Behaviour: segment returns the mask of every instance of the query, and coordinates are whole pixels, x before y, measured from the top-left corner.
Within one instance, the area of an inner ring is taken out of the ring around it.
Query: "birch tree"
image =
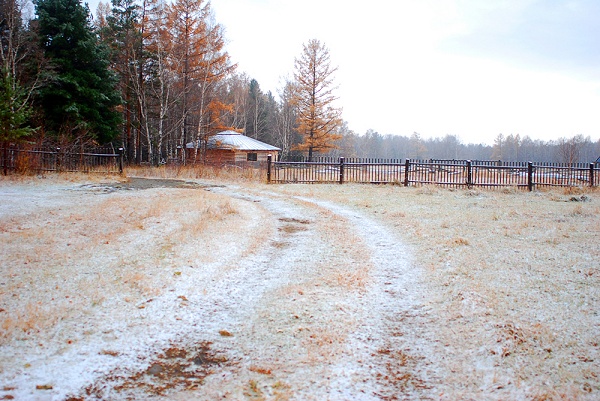
[[[561,137],[557,142],[557,149],[558,155],[560,162],[571,165],[572,164],[580,161],[580,154],[585,138],[581,134],[575,136],[571,138],[567,138]]]
[[[250,105],[248,93],[248,89],[251,79],[245,74],[239,74],[235,73],[228,77],[223,83],[221,87],[221,92],[220,97],[233,106],[230,112],[227,116],[227,123],[235,129],[244,130],[247,124]]]
[[[26,126],[27,121],[32,112],[30,101],[31,94],[37,85],[37,77],[28,89],[19,82],[19,67],[29,55],[26,44],[27,33],[23,24],[23,11],[25,2],[21,0],[0,0],[0,140],[6,152],[9,142],[16,142],[31,134],[34,130]]]
[[[168,124],[170,114],[174,110],[174,106],[178,99],[175,95],[173,89],[176,79],[174,70],[170,68],[169,60],[172,49],[173,39],[169,24],[168,8],[164,0],[147,0],[146,20],[147,34],[145,38],[145,47],[149,55],[148,66],[148,79],[147,88],[152,105],[153,125],[148,131],[149,135],[148,141],[155,143],[157,154],[161,157],[164,153],[168,156],[175,154],[175,145],[167,140],[166,152],[163,152],[165,139],[174,134],[174,128]]]
[[[280,103],[278,111],[276,115],[276,135],[274,144],[282,149],[280,153],[282,160],[289,156],[295,141],[297,114],[294,106],[295,90],[295,83],[289,80],[286,80],[279,92]]]

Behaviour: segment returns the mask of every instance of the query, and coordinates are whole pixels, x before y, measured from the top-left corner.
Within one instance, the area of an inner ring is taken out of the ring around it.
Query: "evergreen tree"
[[[4,70],[0,72],[0,141],[5,148],[8,143],[20,141],[24,137],[30,135],[34,130],[26,125],[31,112],[31,108],[28,102],[27,92],[16,82],[13,76],[8,71]]]
[[[277,105],[273,95],[269,92],[265,94],[261,89],[259,84],[254,78],[249,83],[248,99],[247,103],[249,107],[247,121],[245,129],[245,135],[265,142],[272,143],[275,130],[275,114],[277,109]]]
[[[51,65],[46,71],[47,77],[46,82],[40,90],[39,99],[45,115],[45,127],[47,131],[61,136],[64,140],[71,141],[86,138],[105,144],[117,136],[120,116],[115,107],[121,103],[120,94],[115,90],[116,80],[108,68],[108,52],[99,44],[90,24],[88,8],[81,5],[78,0],[35,0],[42,48]]]

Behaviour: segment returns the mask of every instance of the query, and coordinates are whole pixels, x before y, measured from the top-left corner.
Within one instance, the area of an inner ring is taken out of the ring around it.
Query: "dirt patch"
[[[306,224],[310,224],[310,220],[305,219],[291,218],[280,218],[279,220],[286,223],[291,223]]]
[[[288,223],[278,228],[283,232],[288,234],[292,234],[303,231],[306,231],[307,229],[306,225],[310,224],[310,221],[306,219],[290,218],[279,218],[279,221],[286,223]]]
[[[384,373],[378,372],[376,375],[376,380],[381,386],[382,391],[374,394],[379,398],[383,400],[398,400],[405,399],[407,392],[411,392],[432,389],[418,375],[419,364],[423,358],[415,356],[402,350],[391,348],[388,345],[380,349],[372,356],[383,363],[386,369]]]
[[[85,396],[80,395],[67,397],[71,401],[90,399],[103,399],[110,398],[110,394],[106,394],[106,389],[111,388],[119,394],[119,398],[132,399],[139,397],[140,391],[148,395],[165,396],[169,391],[186,390],[192,390],[201,386],[205,378],[213,373],[214,369],[233,364],[228,359],[211,348],[212,342],[204,341],[190,347],[173,344],[157,356],[145,369],[138,371],[133,371],[118,368],[105,377],[84,389]]]
[[[156,179],[132,177],[125,182],[113,183],[87,184],[81,186],[81,188],[96,191],[108,193],[123,190],[143,190],[161,188],[176,188],[199,189],[213,187],[215,185],[200,184],[195,182],[171,179]]]

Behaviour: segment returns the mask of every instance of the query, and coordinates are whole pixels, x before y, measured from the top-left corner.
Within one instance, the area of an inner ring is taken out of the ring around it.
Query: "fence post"
[[[345,159],[344,157],[340,157],[339,161],[340,163],[340,170],[339,183],[342,184],[344,183],[344,173]]]
[[[594,187],[595,183],[594,171],[595,163],[590,163],[589,169],[590,181],[590,187]]]
[[[533,191],[533,164],[532,162],[528,162],[527,167],[527,181],[528,191]]]
[[[269,154],[267,156],[267,183],[270,183],[271,181],[271,172],[272,156],[273,155]]]
[[[405,161],[404,184],[405,187],[408,187],[409,183],[409,175],[410,163],[410,159],[407,158]]]
[[[119,174],[121,175],[123,174],[124,158],[124,148],[121,147],[118,149],[119,153],[119,162],[118,160],[119,166]]]
[[[472,162],[471,160],[467,160],[467,186],[468,188],[472,188],[473,183],[472,180]]]
[[[60,172],[61,167],[60,154],[60,147],[57,147],[56,150],[56,159],[55,164],[56,168],[56,172]]]

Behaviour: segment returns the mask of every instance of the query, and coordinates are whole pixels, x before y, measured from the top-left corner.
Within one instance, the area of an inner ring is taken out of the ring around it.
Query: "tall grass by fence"
[[[366,159],[342,158],[317,158],[310,162],[306,161],[299,162],[273,161],[270,157],[267,168],[267,181],[273,183],[376,183],[397,184],[406,186],[427,184],[456,187],[514,187],[532,190],[536,187],[546,186],[575,187],[585,186],[590,187],[598,186],[600,179],[600,167],[595,163],[585,163],[567,164],[519,162],[452,160],[432,160]]]
[[[4,176],[11,172],[19,172],[23,173],[30,172],[36,173],[49,172],[73,172],[119,174],[123,174],[123,153],[121,149],[116,153],[110,149],[95,149],[85,152],[64,151],[59,148],[26,149],[11,147],[3,147],[0,153],[0,162]]]

